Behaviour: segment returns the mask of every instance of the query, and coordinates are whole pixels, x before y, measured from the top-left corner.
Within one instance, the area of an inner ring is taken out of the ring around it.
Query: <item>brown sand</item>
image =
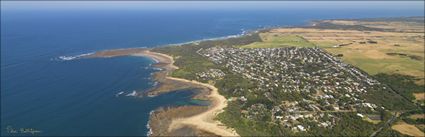
[[[175,118],[186,117],[194,116],[195,115],[203,112],[207,110],[208,108],[209,107],[201,106],[183,106],[179,107],[175,107],[159,108],[152,113],[151,113],[149,122],[150,128],[152,132],[151,136],[197,136],[206,135],[211,136],[215,134],[210,134],[204,133],[200,130],[196,130],[194,127],[186,126],[180,129],[175,130],[171,131],[168,131],[168,128],[171,123]]]
[[[190,125],[194,126],[199,129],[217,134],[217,135],[226,136],[239,136],[235,131],[231,129],[226,127],[221,123],[219,121],[215,121],[214,119],[218,113],[221,113],[226,106],[227,108],[227,102],[226,98],[220,95],[217,88],[211,85],[195,81],[191,81],[184,79],[169,77],[167,78],[171,79],[178,80],[204,86],[209,88],[211,91],[209,95],[208,96],[211,100],[212,103],[208,110],[200,114],[190,117],[185,118],[181,118],[173,120],[169,128],[169,130],[174,130],[180,128],[185,125]]]
[[[88,58],[103,57],[111,57],[122,56],[126,56],[135,54],[146,51],[148,49],[140,48],[130,48],[126,49],[119,49],[111,50],[99,51],[93,54],[84,57]]]

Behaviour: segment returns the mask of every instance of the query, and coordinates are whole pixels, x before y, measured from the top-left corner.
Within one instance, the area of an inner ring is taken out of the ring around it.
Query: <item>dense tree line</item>
[[[424,91],[425,88],[424,85],[419,85],[415,84],[416,78],[411,76],[398,74],[390,74],[380,73],[375,75],[375,78],[381,82],[388,85],[390,87],[404,97],[410,100],[415,100],[415,98],[413,95],[413,93],[425,92]]]

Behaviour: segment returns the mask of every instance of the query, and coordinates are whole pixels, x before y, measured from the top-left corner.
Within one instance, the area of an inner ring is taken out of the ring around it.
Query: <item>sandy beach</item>
[[[223,111],[224,108],[227,107],[227,101],[225,97],[220,95],[217,88],[209,84],[207,84],[195,81],[191,81],[184,79],[169,77],[167,77],[167,78],[191,83],[204,86],[208,88],[211,92],[208,96],[211,102],[211,105],[210,105],[208,110],[200,114],[190,117],[185,118],[181,118],[173,120],[169,128],[169,130],[173,130],[181,127],[181,125],[190,125],[194,126],[199,129],[210,132],[214,133],[221,136],[239,136],[235,131],[231,129],[224,126],[223,125],[223,124],[218,121],[214,120],[217,114],[218,114]]]
[[[122,49],[102,51],[96,53],[86,57],[104,57],[127,56],[143,56],[151,58],[156,61],[155,67],[161,68],[162,70],[154,74],[154,80],[160,83],[157,87],[149,91],[149,94],[153,96],[159,94],[177,90],[183,88],[198,88],[207,89],[208,91],[204,98],[205,98],[211,101],[210,105],[206,111],[187,117],[183,117],[173,118],[167,127],[162,126],[161,128],[167,128],[166,132],[167,131],[171,133],[175,130],[187,127],[193,127],[197,129],[217,135],[222,136],[239,136],[235,131],[225,126],[221,122],[214,120],[215,116],[224,110],[224,108],[227,107],[227,101],[225,97],[219,94],[218,89],[212,85],[196,81],[192,81],[184,79],[171,77],[170,78],[169,73],[179,68],[173,64],[175,60],[171,56],[164,54],[151,51],[147,49],[140,49],[137,48],[133,49]],[[155,131],[153,131],[153,135],[155,135]]]

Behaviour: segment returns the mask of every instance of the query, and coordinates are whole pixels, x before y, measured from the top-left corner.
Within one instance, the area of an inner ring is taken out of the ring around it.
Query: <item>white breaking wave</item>
[[[155,62],[155,64],[160,62],[156,59],[154,58],[150,58]]]
[[[152,85],[153,87],[154,85],[154,87],[158,85],[158,82],[156,80]]]
[[[67,61],[77,59],[82,57],[87,56],[94,54],[94,52],[90,52],[92,53],[88,53],[72,56],[59,56],[58,59],[65,61]]]
[[[157,67],[151,69],[158,71],[164,70],[161,68],[155,68]]]
[[[150,118],[154,112],[154,110],[153,110],[151,111],[150,111],[149,115],[149,119],[146,126],[148,130],[147,135],[147,136],[151,136],[153,133],[152,129],[151,129],[149,124],[150,122]]]
[[[137,92],[134,90],[133,92],[126,95],[127,96],[137,96]]]
[[[235,38],[242,37],[242,36],[251,34],[253,32],[258,32],[256,31],[247,31],[243,29],[241,29],[241,33],[234,35],[223,36],[223,37],[208,38],[197,40],[195,40],[186,42],[171,44],[162,45],[165,46],[177,46],[193,43],[197,43],[205,41],[218,40],[222,40],[230,38]],[[159,45],[158,47],[160,47]]]
[[[118,93],[117,92],[116,97],[117,97],[121,95],[122,94],[124,94],[124,92],[122,91]]]

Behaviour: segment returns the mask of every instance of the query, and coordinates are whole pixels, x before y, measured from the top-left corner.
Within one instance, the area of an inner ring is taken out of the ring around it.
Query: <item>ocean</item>
[[[132,136],[145,136],[148,131],[146,125],[151,111],[160,107],[180,105],[201,105],[191,99],[194,91],[186,90],[174,92],[154,97],[139,98],[127,95],[134,91],[143,92],[155,85],[151,78],[151,74],[157,70],[150,65],[155,61],[144,57],[126,57],[62,60],[61,56],[76,56],[101,50],[122,48],[141,47],[154,47],[197,40],[237,35],[247,31],[268,27],[307,25],[311,20],[320,19],[414,16],[423,16],[423,2],[262,2],[104,2],[100,1],[94,2],[69,1],[65,2],[21,2],[1,1],[1,135],[33,135],[29,133],[15,133],[11,131],[23,129],[38,131],[35,135],[64,135],[87,136],[111,135]]]

